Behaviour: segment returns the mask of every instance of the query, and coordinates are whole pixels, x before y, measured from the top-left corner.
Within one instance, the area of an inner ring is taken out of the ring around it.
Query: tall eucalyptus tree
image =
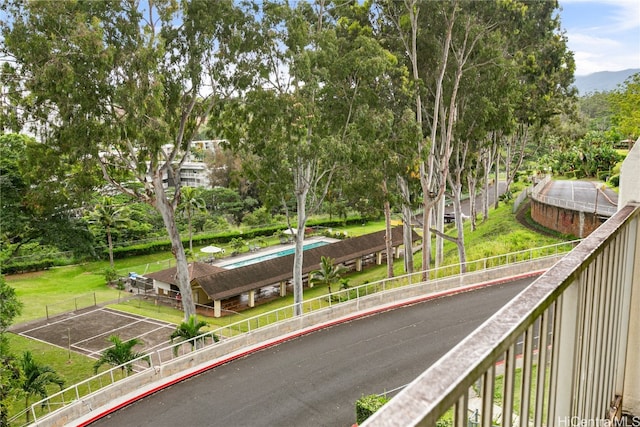
[[[363,28],[346,24],[356,22],[342,17],[361,5],[320,0],[313,2],[299,2],[293,6],[280,2],[264,2],[261,17],[263,27],[260,80],[252,89],[227,106],[225,120],[220,121],[231,148],[245,159],[244,169],[259,186],[263,200],[268,206],[281,206],[287,215],[290,227],[295,230],[295,252],[293,268],[294,301],[297,314],[301,314],[303,285],[302,280],[303,242],[307,218],[319,208],[335,176],[345,172],[350,158],[355,154],[362,139],[358,124],[366,114],[368,103],[375,98],[373,94],[393,60]]]
[[[409,107],[415,92],[406,67],[398,61],[398,57],[387,49],[383,50],[379,40],[383,35],[373,2],[365,2],[361,5],[344,8],[337,31],[345,39],[350,39],[356,47],[357,66],[366,69],[370,76],[366,81],[361,79],[358,87],[360,104],[349,103],[349,112],[354,117],[348,130],[351,150],[345,188],[345,193],[358,200],[357,207],[366,204],[384,212],[386,228],[387,276],[393,277],[393,264],[391,234],[391,209],[399,204],[396,176],[403,176],[402,183],[410,187],[413,179],[411,173],[418,160],[414,147],[420,139],[420,129]],[[405,241],[405,271],[410,271],[413,260],[410,227],[405,227],[409,232]],[[410,196],[405,203],[400,204],[405,207],[405,217],[411,222]],[[343,82],[343,91],[347,92],[351,84],[348,79],[336,79]],[[355,59],[347,57],[348,62]],[[337,69],[346,68],[340,65]],[[362,51],[369,53],[364,56]]]
[[[415,0],[407,0],[399,1],[387,0],[380,2],[382,19],[388,22],[386,35],[410,69],[413,81],[418,89],[415,93],[415,115],[421,134],[416,147],[419,159],[419,172],[423,204],[423,230],[422,261],[423,269],[428,269],[430,264],[431,244],[431,210],[444,191],[443,179],[436,192],[433,172],[437,154],[435,134],[438,124],[443,79],[446,67],[452,28],[455,17],[455,0],[450,16],[445,9],[450,6],[443,2],[426,3]],[[427,13],[427,17],[435,17],[439,20],[447,23],[442,47],[437,47],[432,50],[442,52],[442,59],[431,55],[432,49],[425,49],[419,40],[427,28],[432,29],[432,25],[426,24],[421,32],[421,10],[433,7],[430,11],[440,10],[440,13]],[[399,174],[396,179],[403,199],[403,208],[405,255],[405,261],[411,256],[410,238],[413,220],[410,208],[412,198],[406,176]],[[435,101],[430,123],[426,123],[424,117],[428,107],[424,104],[425,90],[429,86],[435,91]],[[421,62],[437,63],[437,70],[431,70],[429,74],[420,69]],[[405,264],[408,272],[413,272],[413,264],[412,260]],[[430,127],[432,137],[426,136]],[[422,57],[428,55],[428,60]]]
[[[567,110],[568,104],[575,96],[575,89],[571,87],[575,65],[573,53],[568,50],[567,39],[561,28],[558,2],[554,0],[541,2],[515,2],[511,8],[502,11],[501,21],[507,35],[505,48],[516,67],[517,84],[511,92],[514,126],[512,132],[501,132],[497,141],[505,158],[505,175],[508,188],[522,164],[524,156],[534,156],[540,145],[539,142],[551,118]]]
[[[99,167],[105,181],[123,193],[152,205],[162,216],[176,260],[178,285],[182,294],[185,319],[195,313],[185,253],[176,224],[175,212],[181,197],[179,174],[194,137],[215,103],[236,91],[251,80],[246,64],[253,39],[246,28],[252,14],[245,9],[255,5],[229,0],[217,0],[214,7],[203,1],[169,0],[150,1],[123,0],[119,1],[61,2],[4,2],[4,11],[8,19],[2,23],[3,46],[1,54],[8,58],[12,75],[21,81],[23,121],[37,124],[34,129],[43,143],[89,170]],[[175,184],[175,192],[166,192],[166,179]],[[138,186],[126,185],[137,180]]]

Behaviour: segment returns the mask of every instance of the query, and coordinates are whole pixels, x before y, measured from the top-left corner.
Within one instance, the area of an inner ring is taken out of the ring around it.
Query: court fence
[[[97,306],[97,300],[95,292],[92,292],[74,297],[57,303],[49,304],[45,305],[46,317],[48,319],[61,314],[80,310],[86,308]]]

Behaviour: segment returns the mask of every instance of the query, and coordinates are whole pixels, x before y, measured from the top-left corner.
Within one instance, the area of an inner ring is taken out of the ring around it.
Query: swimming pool
[[[295,252],[295,247],[290,248],[279,251],[257,256],[252,258],[245,259],[232,263],[224,265],[220,266],[227,269],[232,269],[249,265],[272,259],[292,254]],[[303,245],[303,250],[306,250],[330,244],[326,241],[317,241],[307,244]]]

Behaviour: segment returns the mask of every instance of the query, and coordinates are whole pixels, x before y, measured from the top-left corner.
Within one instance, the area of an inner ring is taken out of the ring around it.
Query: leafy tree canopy
[[[621,135],[635,141],[640,135],[640,73],[636,73],[628,79],[623,86],[612,94],[611,99],[614,112],[614,121]]]
[[[28,136],[16,134],[5,134],[0,136],[0,228],[2,232],[0,239],[4,259],[17,254],[27,254],[19,251],[32,241],[42,246],[51,245],[62,251],[71,250],[77,253],[92,253],[92,238],[84,222],[76,218],[74,211],[83,201],[86,188],[78,183],[72,176],[77,169],[72,168],[63,172],[59,167],[62,163],[52,150]],[[45,163],[56,166],[52,169],[44,166]]]

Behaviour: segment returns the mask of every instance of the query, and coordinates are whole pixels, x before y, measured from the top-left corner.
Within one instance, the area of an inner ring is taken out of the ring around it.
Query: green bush
[[[112,282],[116,281],[118,278],[118,274],[116,269],[111,267],[108,267],[104,269],[104,274],[107,285],[108,285]]]
[[[45,270],[55,266],[60,266],[72,264],[74,260],[63,258],[46,258],[33,261],[12,262],[10,261],[2,264],[2,274],[6,274],[6,275]]]
[[[370,395],[364,396],[357,400],[355,405],[356,407],[356,423],[361,424],[381,407],[390,400],[385,396],[379,396],[374,394]]]
[[[615,176],[611,176],[608,181],[610,185],[611,185],[614,187],[619,187],[619,183],[620,177],[619,175],[613,175]]]

